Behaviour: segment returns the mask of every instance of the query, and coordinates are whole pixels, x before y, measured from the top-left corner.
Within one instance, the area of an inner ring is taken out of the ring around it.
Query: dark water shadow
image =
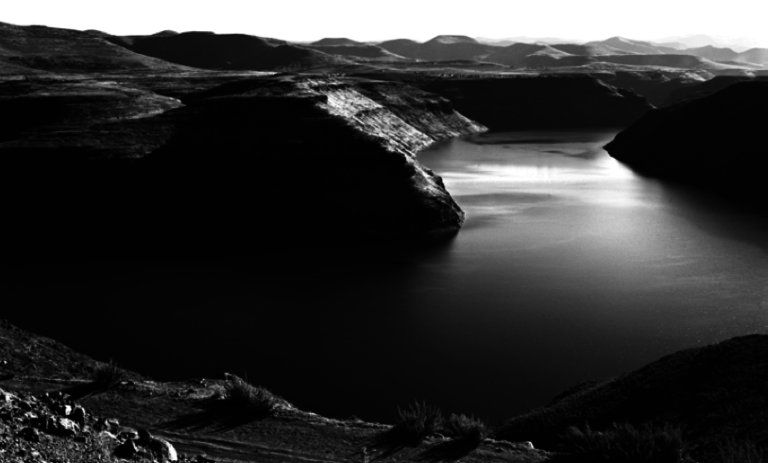
[[[456,439],[446,442],[440,443],[433,446],[416,456],[415,460],[423,462],[432,463],[456,461],[468,455],[478,447],[481,441],[474,439]]]
[[[242,409],[225,403],[211,402],[202,406],[202,411],[191,413],[160,424],[157,427],[161,429],[173,431],[201,431],[206,430],[212,433],[221,433],[229,431],[256,421],[259,421],[269,417],[270,413],[265,411]]]
[[[587,130],[540,131],[502,132],[486,132],[481,134],[464,137],[462,138],[471,143],[479,145],[509,145],[532,144],[560,144],[583,143],[604,143],[612,139],[616,131],[604,130],[592,131]]]
[[[720,184],[711,181],[676,178],[657,174],[619,160],[617,161],[644,181],[656,184],[664,205],[668,205],[671,213],[684,219],[696,227],[712,235],[757,246],[764,252],[768,252],[768,207],[762,191],[758,194],[754,193],[755,185],[750,188],[727,181]]]
[[[586,160],[593,160],[598,158],[602,155],[603,149],[598,147],[599,148],[586,149],[575,153],[563,150],[549,149],[551,150],[541,150],[541,152],[551,154],[561,155],[565,157]]]
[[[756,246],[763,252],[768,252],[768,210],[762,202],[762,197],[759,205],[749,198],[742,198],[707,189],[701,186],[661,179],[655,179],[660,185],[660,193],[664,204],[671,206],[668,210],[673,214],[684,219],[693,226],[711,235]]]

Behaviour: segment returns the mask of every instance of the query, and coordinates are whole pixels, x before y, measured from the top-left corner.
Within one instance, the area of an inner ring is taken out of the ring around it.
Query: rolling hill
[[[450,35],[440,35],[424,43],[421,43],[407,39],[398,39],[379,43],[379,46],[395,54],[410,58],[428,61],[480,60],[481,60],[500,48],[495,46],[481,43],[476,40],[466,36]]]
[[[633,40],[617,36],[601,41],[588,42],[586,45],[606,46],[624,52],[640,54],[655,54],[678,53],[680,52],[674,48],[656,44],[649,42]]]
[[[105,38],[93,34],[74,30],[41,26],[18,26],[6,23],[0,23],[0,74],[33,74],[43,72],[96,72],[133,71],[161,71],[190,70],[187,67],[169,63],[160,59],[141,55],[110,42]]]
[[[125,47],[137,53],[162,59],[174,63],[206,69],[223,70],[244,70],[267,71],[287,69],[305,69],[320,65],[349,63],[343,57],[329,55],[314,49],[289,44],[285,41],[242,34],[220,34],[195,31],[169,35],[110,37],[106,38],[114,43]]]

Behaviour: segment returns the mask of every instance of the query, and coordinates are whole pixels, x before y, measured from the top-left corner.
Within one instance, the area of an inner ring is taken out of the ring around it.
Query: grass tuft
[[[404,434],[410,442],[415,443],[421,442],[424,438],[436,432],[442,421],[442,414],[437,407],[427,405],[425,402],[415,402],[405,409],[398,408],[398,421],[394,427]]]
[[[91,381],[92,379],[92,385],[102,389],[108,389],[113,387],[122,381],[126,378],[126,374],[124,370],[120,369],[114,361],[112,359],[107,363],[103,363],[96,367],[92,374]]]
[[[637,428],[628,423],[620,424],[615,423],[604,431],[594,431],[588,425],[582,430],[576,427],[570,427],[562,437],[564,448],[567,452],[595,463],[609,462],[614,463],[679,463],[691,461],[688,457],[689,448],[683,437],[682,429],[671,425],[654,426],[648,425]]]
[[[443,422],[442,429],[447,436],[458,440],[476,442],[478,443],[488,436],[489,430],[485,422],[472,416],[460,415],[452,414],[448,419]]]
[[[719,443],[718,450],[717,463],[763,463],[768,462],[768,449],[761,447],[756,443],[751,441],[740,441],[732,439]]]
[[[240,378],[232,375],[224,385],[223,398],[227,405],[239,411],[244,412],[269,415],[273,413],[282,400],[263,387],[252,385]]]

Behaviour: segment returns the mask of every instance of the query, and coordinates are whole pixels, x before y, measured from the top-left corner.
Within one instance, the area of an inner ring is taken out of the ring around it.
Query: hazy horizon
[[[616,36],[637,40],[657,42],[667,37],[707,35],[724,44],[733,43],[743,47],[768,47],[768,30],[762,26],[762,16],[754,13],[761,5],[753,0],[732,0],[726,10],[687,0],[677,1],[648,0],[640,6],[634,3],[599,0],[584,0],[578,3],[560,0],[543,3],[500,2],[495,0],[475,0],[470,8],[455,8],[436,1],[393,0],[373,7],[346,0],[280,2],[258,5],[240,0],[219,0],[214,10],[209,4],[172,1],[138,0],[119,9],[95,0],[72,0],[68,2],[43,0],[15,3],[0,16],[0,21],[20,25],[37,25],[84,30],[94,29],[117,35],[149,35],[163,30],[188,31],[199,30],[220,33],[241,33],[298,42],[309,42],[328,37],[343,37],[364,42],[406,38],[422,42],[439,35],[461,35],[491,39],[526,37],[538,38],[553,37],[579,42],[602,40]]]

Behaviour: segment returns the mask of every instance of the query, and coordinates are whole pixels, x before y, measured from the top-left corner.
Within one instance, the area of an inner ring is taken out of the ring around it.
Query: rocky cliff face
[[[768,122],[768,82],[749,81],[736,83],[716,93],[696,99],[690,99],[652,111],[620,133],[605,148],[615,158],[646,174],[692,183],[736,197],[743,203],[751,203],[764,210],[768,210],[764,204],[763,179],[768,163],[765,153],[764,128]]]
[[[65,117],[67,124],[50,123],[5,130],[0,148],[4,165],[2,191],[6,198],[16,198],[8,207],[10,225],[3,233],[18,246],[4,251],[19,257],[97,258],[255,253],[263,246],[276,241],[293,245],[409,239],[455,233],[463,223],[463,214],[436,176],[417,162],[415,153],[440,138],[480,131],[484,128],[456,113],[445,99],[402,85],[363,80],[289,76],[238,80],[199,93],[182,107],[179,101],[142,90],[141,82],[133,81],[134,89],[94,80],[77,84],[49,83],[47,92],[37,88],[35,113],[21,114],[26,121],[61,105],[60,94],[72,99],[100,94],[85,117]],[[126,108],[124,100],[134,98],[149,103],[141,114]]]

